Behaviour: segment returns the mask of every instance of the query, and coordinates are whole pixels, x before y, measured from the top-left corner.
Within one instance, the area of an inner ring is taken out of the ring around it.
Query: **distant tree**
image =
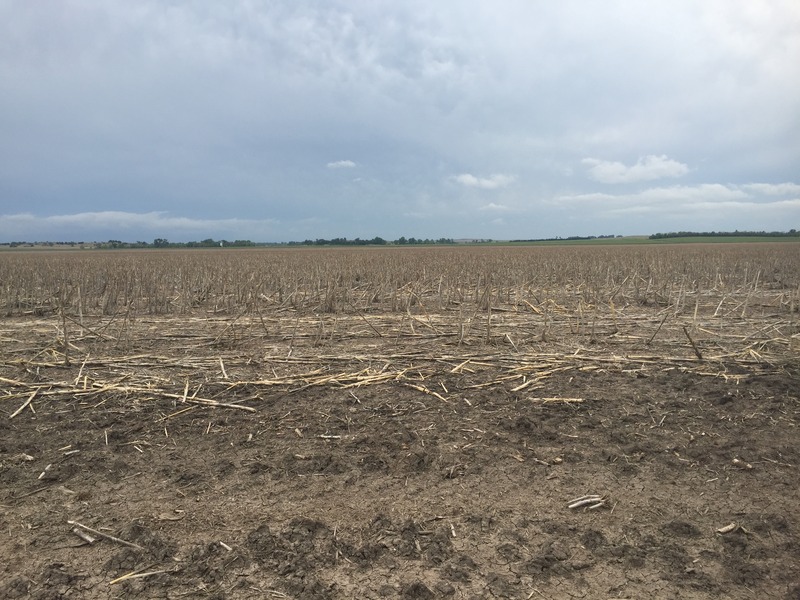
[[[164,248],[169,246],[169,243],[167,239],[163,238],[156,238],[153,242],[153,246],[157,248]]]

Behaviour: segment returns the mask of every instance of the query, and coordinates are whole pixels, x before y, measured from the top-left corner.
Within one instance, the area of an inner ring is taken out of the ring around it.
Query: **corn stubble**
[[[776,355],[797,348],[797,314],[800,303],[800,264],[797,244],[747,244],[620,247],[519,247],[365,248],[80,252],[9,252],[0,254],[0,314],[9,317],[59,317],[62,351],[67,362],[74,341],[86,337],[130,343],[142,335],[141,324],[163,322],[165,327],[190,328],[204,321],[217,323],[211,343],[233,347],[253,342],[285,345],[290,353],[304,346],[317,348],[347,341],[382,339],[382,344],[437,343],[458,346],[499,346],[512,353],[539,351],[544,347],[569,351],[598,344],[643,350],[670,343],[697,357],[729,351]]]

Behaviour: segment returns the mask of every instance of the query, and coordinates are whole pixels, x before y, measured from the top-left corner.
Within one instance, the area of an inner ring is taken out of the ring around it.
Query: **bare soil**
[[[777,363],[754,353],[718,353],[696,332],[700,361],[682,331],[663,332],[645,348],[660,319],[654,315],[637,339],[597,335],[569,345],[553,338],[515,349],[499,330],[486,340],[458,343],[451,337],[409,338],[374,335],[386,326],[353,314],[347,327],[340,316],[336,331],[357,331],[322,343],[315,324],[272,339],[246,335],[247,327],[260,328],[259,319],[196,320],[168,316],[131,323],[126,345],[96,328],[71,337],[76,347],[68,367],[52,336],[61,321],[57,316],[3,320],[4,356],[0,394],[0,598],[406,598],[800,598],[800,517],[798,421],[800,394],[796,353]],[[569,502],[588,493],[604,497],[603,506],[568,508]],[[10,418],[33,395],[29,405]]]

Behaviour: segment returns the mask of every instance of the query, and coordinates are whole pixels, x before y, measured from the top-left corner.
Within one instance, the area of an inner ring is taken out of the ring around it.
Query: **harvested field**
[[[0,424],[0,597],[7,598],[676,598],[800,598],[800,494],[798,490],[800,393],[800,246],[779,244],[532,248],[492,247],[136,252],[7,252],[0,254]]]

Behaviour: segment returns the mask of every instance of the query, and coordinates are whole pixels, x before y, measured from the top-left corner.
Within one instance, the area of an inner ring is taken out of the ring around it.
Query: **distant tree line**
[[[357,238],[350,240],[341,236],[341,238],[325,239],[321,238],[314,240],[308,239],[302,242],[288,242],[288,245],[340,246],[355,246],[378,245],[416,245],[455,244],[454,240],[449,238],[429,239],[418,239],[413,237],[409,238],[402,237],[393,241],[388,241],[380,237],[376,237],[371,239],[363,239]]]
[[[86,243],[82,241],[77,242],[73,241],[67,242],[49,242],[51,241],[40,242],[14,241],[12,242],[4,243],[0,244],[2,246],[7,246],[11,248],[24,247],[44,246],[49,247],[67,247],[84,246]]]
[[[201,248],[224,247],[249,247],[269,244],[258,244],[249,240],[238,240],[234,241],[207,239],[201,241],[179,242],[171,242],[164,238],[157,238],[151,242],[142,241],[128,242],[117,240],[111,240],[100,242],[71,241],[67,242],[36,242],[18,241],[7,243],[0,243],[0,246],[19,247],[35,247],[39,246],[50,247],[73,247],[107,249],[167,248]]]
[[[293,241],[284,243],[258,243],[248,240],[215,240],[210,238],[199,241],[179,242],[171,242],[165,238],[157,238],[150,242],[143,241],[129,242],[118,240],[110,240],[103,242],[20,242],[0,243],[0,246],[18,247],[22,246],[31,247],[37,246],[84,247],[103,249],[176,248],[207,248],[293,246],[333,246],[404,245],[419,245],[456,244],[454,240],[450,238],[429,239],[401,237],[393,241],[388,241],[380,237],[368,239],[338,237],[331,239],[325,239],[307,240],[300,242]]]
[[[224,240],[220,240],[216,241],[210,238],[197,242],[186,242],[183,247],[192,248],[229,247],[251,247],[259,245],[249,240],[236,240],[232,241]]]
[[[440,238],[436,240],[411,238],[402,237],[394,241],[388,241],[380,237],[369,239],[337,237],[330,239],[319,238],[315,240],[308,239],[301,242],[294,241],[283,243],[258,243],[247,240],[233,240],[235,241],[207,239],[201,241],[179,242],[171,242],[163,238],[157,238],[150,244],[144,242],[126,243],[116,240],[110,240],[105,243],[100,243],[97,247],[116,248],[195,248],[277,246],[352,246],[432,244],[454,244],[455,240],[447,238]]]
[[[401,237],[396,240],[393,243],[397,245],[413,245],[417,244],[430,245],[442,245],[455,244],[456,242],[451,238],[439,238],[435,240],[431,239],[419,239],[412,237],[409,238]]]
[[[659,233],[650,235],[649,238],[654,240],[663,239],[693,237],[793,237],[800,236],[800,232],[792,229],[787,232],[742,231],[726,232],[689,232],[683,231],[679,232]]]
[[[330,239],[320,238],[313,240],[283,242],[259,243],[248,240],[216,240],[209,238],[200,241],[172,242],[165,238],[157,238],[150,242],[143,241],[129,242],[118,240],[110,240],[103,242],[70,241],[66,242],[35,242],[19,241],[0,243],[0,246],[17,247],[69,247],[109,249],[166,248],[225,248],[293,246],[378,246],[395,245],[399,246],[418,245],[445,245],[493,243],[492,239],[462,239],[457,241],[451,238],[432,239],[428,238],[402,237],[392,241],[377,236],[369,239],[339,237]],[[725,237],[800,237],[800,231],[791,229],[786,232],[745,231],[721,232],[701,232],[683,231],[651,234],[648,239],[653,240],[660,240],[676,238]],[[508,240],[513,243],[550,242],[611,239],[624,237],[620,235],[575,236]]]
[[[209,238],[201,241],[179,242],[171,242],[165,238],[155,238],[151,244],[145,241],[127,242],[123,242],[119,240],[111,240],[95,244],[96,248],[111,249],[157,248],[207,248],[230,247],[250,247],[259,245],[249,240],[237,240],[233,241],[223,240],[216,240]]]
[[[606,239],[621,238],[621,235],[617,235],[609,234],[610,235],[586,236],[577,236],[561,237],[530,239],[524,239],[510,240],[511,242],[516,243],[541,242],[560,241],[592,240],[597,239]]]

